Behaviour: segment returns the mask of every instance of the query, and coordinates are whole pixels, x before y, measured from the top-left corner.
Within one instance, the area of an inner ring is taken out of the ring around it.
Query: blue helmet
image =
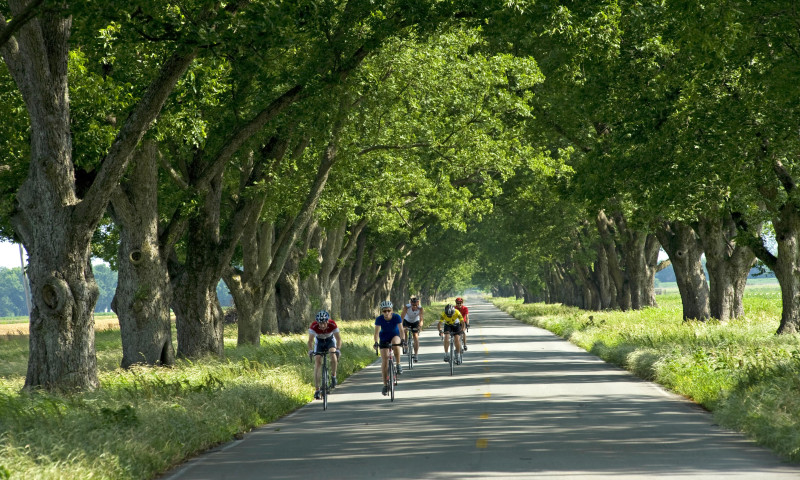
[[[317,322],[325,322],[329,320],[330,316],[328,312],[324,310],[322,310],[317,313],[315,318]]]

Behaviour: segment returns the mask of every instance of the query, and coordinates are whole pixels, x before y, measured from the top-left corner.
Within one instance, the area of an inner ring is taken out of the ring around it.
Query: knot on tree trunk
[[[52,277],[45,282],[41,289],[41,297],[45,306],[52,312],[61,312],[67,303],[67,301],[71,294],[67,283],[60,278]]]
[[[144,256],[141,250],[136,249],[136,250],[131,251],[129,255],[129,260],[132,265],[139,265],[142,261],[144,257]]]

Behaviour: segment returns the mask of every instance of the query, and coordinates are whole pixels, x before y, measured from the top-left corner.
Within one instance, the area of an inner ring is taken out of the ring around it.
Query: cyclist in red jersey
[[[466,351],[467,347],[466,333],[469,327],[469,316],[468,318],[469,311],[468,307],[463,304],[464,302],[462,297],[457,297],[455,300],[455,307],[461,314],[464,320],[464,326],[462,329],[461,336],[463,344],[463,350]]]
[[[331,320],[328,311],[322,310],[316,314],[314,322],[310,325],[309,330],[308,344],[309,356],[315,356],[314,374],[315,384],[315,390],[314,399],[321,399],[320,386],[322,356],[313,354],[320,352],[330,352],[331,371],[332,375],[330,387],[332,389],[336,387],[337,383],[337,367],[342,341],[339,329],[335,322]]]

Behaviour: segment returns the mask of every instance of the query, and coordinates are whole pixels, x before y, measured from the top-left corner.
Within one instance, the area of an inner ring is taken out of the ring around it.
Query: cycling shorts
[[[321,339],[323,338],[315,338],[315,347],[314,349],[315,353],[323,353],[327,352],[331,349],[336,349],[336,343],[335,338],[332,336],[327,338]]]
[[[385,341],[381,340],[379,343],[379,348],[384,349],[386,349],[391,348],[392,344],[391,340],[387,341]]]
[[[460,334],[462,332],[462,328],[460,323],[458,324],[444,324],[443,332],[446,333]]]
[[[419,332],[420,330],[420,323],[418,322],[411,323],[406,320],[403,320],[403,326],[405,329],[409,329],[413,332]]]

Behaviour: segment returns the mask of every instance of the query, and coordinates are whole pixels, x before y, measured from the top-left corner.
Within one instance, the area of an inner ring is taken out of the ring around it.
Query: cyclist
[[[419,304],[419,299],[416,297],[410,297],[410,303],[404,305],[401,315],[403,319],[403,328],[411,330],[413,337],[413,361],[417,363],[417,356],[419,348],[419,331],[424,327],[423,319],[424,309]]]
[[[387,368],[388,362],[389,348],[393,348],[395,358],[397,362],[396,371],[398,375],[402,374],[402,369],[399,361],[401,340],[405,335],[400,315],[393,313],[393,305],[391,301],[385,300],[380,303],[381,314],[376,318],[374,335],[375,347],[380,348],[381,358],[381,369],[383,381],[383,387],[382,394],[387,396],[389,387],[388,384],[388,373]]]
[[[462,297],[457,297],[455,300],[456,305],[455,307],[461,314],[464,320],[464,324],[461,335],[461,338],[463,342],[463,350],[467,351],[466,333],[469,327],[469,318],[468,316],[469,312],[468,307],[463,304],[464,302]]]
[[[321,399],[320,387],[322,355],[314,355],[317,353],[330,352],[330,357],[332,377],[330,388],[333,389],[337,384],[337,376],[336,376],[338,360],[342,343],[340,332],[335,322],[330,319],[330,315],[326,310],[321,310],[316,314],[315,319],[309,327],[309,333],[308,344],[309,356],[315,356],[314,376],[315,382],[315,390],[314,399]]]
[[[444,361],[449,363],[449,343],[450,335],[458,336],[461,332],[461,327],[463,322],[463,318],[458,310],[451,304],[447,304],[444,309],[437,326],[440,337],[444,334],[444,346],[445,354]],[[460,364],[461,342],[454,338],[454,344],[456,352],[452,352],[454,355],[458,352],[459,355],[455,357],[456,364]]]

